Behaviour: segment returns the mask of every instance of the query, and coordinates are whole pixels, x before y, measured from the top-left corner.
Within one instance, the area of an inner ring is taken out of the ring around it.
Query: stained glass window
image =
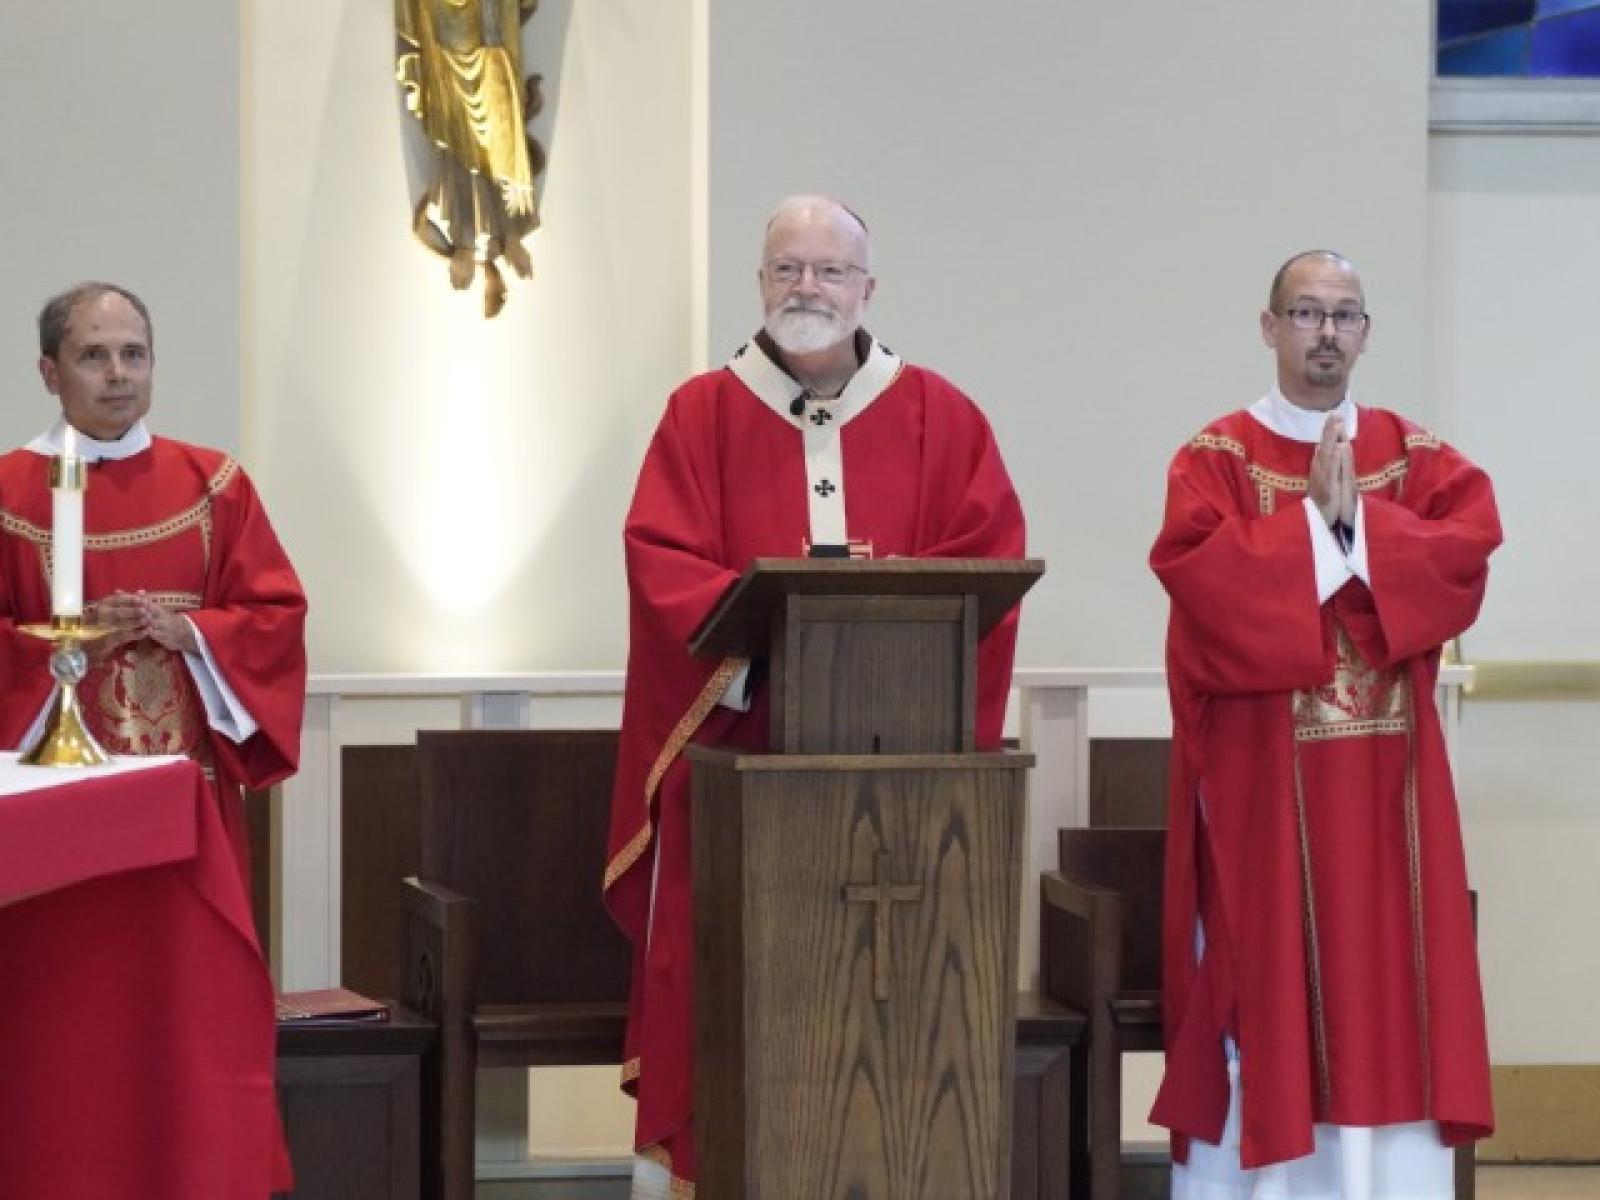
[[[1437,45],[1436,74],[1441,77],[1543,78],[1600,78],[1600,0],[1437,0]]]

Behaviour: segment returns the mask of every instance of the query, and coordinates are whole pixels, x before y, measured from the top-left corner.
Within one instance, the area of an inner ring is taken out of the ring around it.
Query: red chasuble
[[[1172,1129],[1175,1157],[1186,1162],[1189,1137],[1220,1142],[1228,1099],[1224,1034],[1238,1040],[1242,1096],[1241,1161],[1248,1169],[1312,1152],[1314,1123],[1367,1125],[1436,1120],[1448,1145],[1484,1136],[1493,1129],[1485,1029],[1460,828],[1434,696],[1441,645],[1475,620],[1500,530],[1489,479],[1457,452],[1393,413],[1361,408],[1354,447],[1371,584],[1353,578],[1319,606],[1304,498],[1314,446],[1281,437],[1241,411],[1213,424],[1177,454],[1169,473],[1165,520],[1150,560],[1172,600],[1167,655],[1174,723],[1163,968],[1167,1069],[1151,1119]],[[1203,922],[1206,948],[1196,965],[1196,918]]]
[[[765,749],[768,723],[765,687],[744,715],[717,704],[740,661],[716,662],[689,658],[685,642],[746,565],[756,556],[800,556],[809,542],[808,479],[802,444],[804,419],[759,398],[731,368],[693,378],[672,396],[644,461],[624,533],[630,596],[630,650],[605,889],[609,909],[635,946],[624,1083],[638,1098],[636,1147],[671,1169],[677,1194],[688,1192],[695,1177],[693,1126],[693,952],[689,772],[680,752],[691,742]],[[938,375],[891,359],[883,389],[840,428],[848,537],[871,542],[876,556],[1021,558],[1024,550],[1024,518],[989,426],[973,403]],[[1015,611],[979,644],[978,748],[999,745],[1018,620]],[[740,354],[762,353],[753,343]]]
[[[89,604],[116,591],[143,591],[186,615],[197,626],[226,682],[260,728],[239,744],[211,729],[185,659],[147,639],[126,644],[92,667],[78,691],[87,724],[108,751],[120,754],[184,754],[198,761],[218,792],[224,823],[243,868],[247,863],[241,787],[262,788],[291,775],[297,764],[306,671],[303,630],[307,601],[251,483],[234,460],[220,452],[155,436],[149,448],[128,458],[91,463],[85,496],[84,597]],[[16,747],[38,715],[51,688],[47,644],[15,632],[15,624],[50,620],[50,458],[22,448],[0,458],[0,746]]]

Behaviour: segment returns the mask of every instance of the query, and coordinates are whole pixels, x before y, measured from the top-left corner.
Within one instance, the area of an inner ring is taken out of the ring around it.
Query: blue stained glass
[[[1526,69],[1531,31],[1525,26],[1448,45],[1441,45],[1438,54],[1437,73],[1441,76],[1521,76]]]
[[[1534,28],[1528,70],[1529,75],[1571,77],[1600,77],[1600,7],[1536,24]]]
[[[1544,18],[1591,8],[1600,8],[1600,0],[1538,0],[1537,13],[1538,18]]]
[[[1440,46],[1464,38],[1515,25],[1524,24],[1534,18],[1535,0],[1438,0],[1437,17],[1437,36]]]

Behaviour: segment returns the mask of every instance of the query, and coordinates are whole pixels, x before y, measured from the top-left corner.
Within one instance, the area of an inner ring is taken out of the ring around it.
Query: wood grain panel
[[[341,834],[341,980],[345,986],[373,996],[397,996],[403,994],[402,949],[404,930],[401,879],[417,873],[420,865],[417,749],[411,745],[392,746],[346,746],[342,752]]]
[[[1095,738],[1090,745],[1090,825],[1120,827],[1165,826],[1167,818],[1169,771],[1171,741],[1167,738]]]
[[[705,926],[737,910],[742,934],[737,951],[719,960],[736,935],[726,927],[699,964],[700,1062],[721,1064],[704,1092],[702,1172],[713,1159],[741,1160],[742,1189],[702,1193],[705,1200],[801,1200],[917,1197],[932,1200],[1001,1196],[1007,1189],[1014,1039],[1016,933],[1025,756],[985,768],[953,755],[943,768],[818,771],[799,758],[789,770],[774,769],[771,759],[736,782],[708,780],[717,767],[696,761],[697,919]],[[845,888],[873,883],[881,861],[886,861],[890,884],[922,888],[922,900],[893,903],[887,916],[888,1001],[874,999],[877,955],[884,953],[870,906],[847,902]]]

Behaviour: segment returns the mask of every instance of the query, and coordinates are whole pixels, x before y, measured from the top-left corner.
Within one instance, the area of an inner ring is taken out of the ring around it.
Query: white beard
[[[854,334],[855,326],[846,322],[840,314],[809,310],[787,311],[779,309],[765,319],[765,329],[781,350],[788,354],[807,355],[831,348]]]

